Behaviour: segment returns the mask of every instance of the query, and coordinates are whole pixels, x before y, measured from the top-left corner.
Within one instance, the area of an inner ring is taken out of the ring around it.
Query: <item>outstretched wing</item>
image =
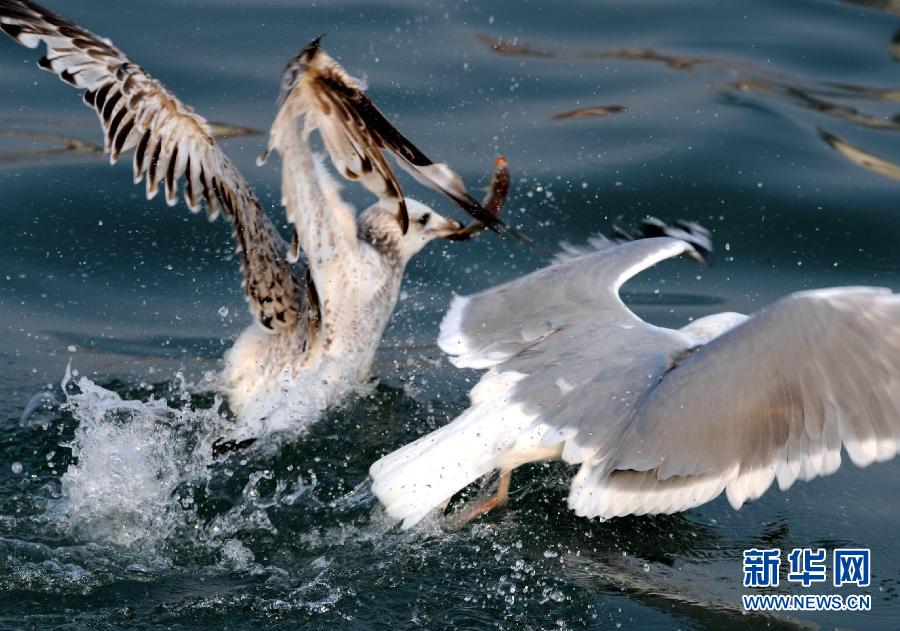
[[[849,287],[802,292],[787,296],[702,347],[677,364],[640,403],[635,419],[609,454],[597,454],[604,464],[583,469],[574,481],[570,503],[580,514],[610,516],[637,513],[673,512],[699,505],[725,491],[733,507],[762,495],[775,480],[783,490],[797,481],[830,474],[840,466],[842,447],[858,467],[894,457],[900,442],[900,296],[884,288]]]
[[[580,515],[607,518],[620,515],[676,512],[705,503],[724,491],[734,507],[759,496],[776,480],[782,489],[802,480],[832,473],[840,465],[842,448],[859,467],[895,456],[900,442],[900,297],[886,289],[846,288],[805,292],[787,296],[702,346],[687,335],[649,325],[635,317],[618,299],[618,286],[636,272],[680,250],[679,241],[659,238],[616,246],[563,262],[486,292],[455,301],[442,326],[440,345],[462,366],[492,367],[474,392],[469,418],[481,408],[491,412],[477,428],[480,436],[496,436],[496,442],[454,454],[463,464],[478,456],[494,468],[558,445],[563,460],[582,465],[572,484],[569,505]],[[503,418],[515,419],[520,425],[498,430]]]
[[[530,417],[532,422],[506,439],[518,443],[522,452],[560,446],[562,458],[572,464],[586,461],[594,452],[603,451],[630,419],[637,396],[661,378],[674,359],[696,344],[687,334],[649,324],[631,312],[618,293],[625,282],[655,264],[683,254],[698,257],[692,245],[676,238],[658,237],[621,244],[544,268],[511,282],[465,298],[456,298],[442,323],[438,344],[458,367],[490,368],[470,395],[475,409],[485,402],[502,402],[501,410],[517,410],[508,417]],[[506,455],[497,451],[497,467],[503,465]]]
[[[692,344],[688,337],[644,323],[622,303],[618,292],[623,283],[644,269],[668,258],[695,251],[687,242],[662,236],[614,246],[546,267],[521,278],[468,297],[456,297],[442,323],[438,344],[458,367],[490,368],[470,393],[471,407],[451,423],[372,464],[373,489],[391,515],[409,526],[471,482],[497,468],[510,468],[527,461],[560,454],[570,462],[581,462],[585,443],[603,442],[621,426],[620,418],[627,417],[629,399],[618,395],[626,391],[639,392],[666,370],[667,356]],[[584,389],[603,402],[591,401],[591,410],[570,404]],[[606,424],[591,427],[590,422]]]
[[[289,120],[305,115],[304,135],[318,129],[334,164],[339,173],[348,179],[357,180],[386,203],[395,205],[398,219],[405,233],[408,221],[404,197],[398,181],[382,153],[385,149],[395,155],[401,166],[421,183],[443,193],[477,219],[499,232],[503,232],[504,224],[471,197],[460,177],[446,164],[433,162],[399,132],[374,105],[357,82],[348,75],[341,66],[321,49],[317,38],[288,64],[282,79],[281,111],[272,131],[270,148],[281,148],[288,142],[301,142]]]
[[[438,343],[457,367],[489,368],[512,358],[554,332],[600,319],[618,327],[649,326],[635,315],[620,299],[619,290],[626,281],[642,271],[666,259],[696,251],[686,242],[675,238],[659,237],[634,241],[565,260],[504,284],[468,297],[455,296],[441,325]]]
[[[64,81],[84,91],[84,101],[97,111],[105,136],[105,147],[113,164],[123,152],[134,149],[133,166],[135,184],[145,179],[148,200],[155,196],[162,182],[169,206],[177,204],[179,180],[184,182],[183,196],[190,209],[196,213],[204,200],[211,220],[222,213],[231,219],[236,247],[240,254],[244,289],[252,310],[261,324],[270,330],[294,326],[307,309],[302,270],[294,269],[287,261],[285,244],[264,212],[250,187],[230,160],[215,143],[207,122],[182,103],[159,82],[133,63],[107,39],[98,36],[28,0],[0,0],[0,28],[22,45],[35,49],[42,41],[47,47],[47,54],[38,61],[41,67],[56,74]]]

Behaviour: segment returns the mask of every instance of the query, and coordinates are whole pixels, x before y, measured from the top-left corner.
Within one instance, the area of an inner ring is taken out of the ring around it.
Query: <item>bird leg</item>
[[[477,518],[496,508],[501,508],[506,506],[508,501],[508,494],[511,477],[511,469],[501,473],[495,493],[490,497],[477,503],[451,518],[451,524],[454,529],[462,527]]]

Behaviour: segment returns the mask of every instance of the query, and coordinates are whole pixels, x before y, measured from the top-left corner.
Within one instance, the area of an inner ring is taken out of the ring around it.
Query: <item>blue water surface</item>
[[[196,459],[195,442],[217,402],[208,377],[249,319],[227,226],[153,200],[132,184],[128,159],[111,168],[95,151],[73,151],[35,131],[102,143],[95,117],[73,90],[35,67],[36,54],[3,37],[0,47],[0,627],[7,629],[490,628],[900,628],[899,462],[858,469],[848,464],[832,476],[770,493],[735,512],[723,498],[681,515],[587,522],[565,509],[568,468],[541,464],[515,473],[510,507],[452,534],[432,528],[403,534],[391,525],[366,489],[367,467],[379,456],[448,421],[465,408],[474,374],[454,369],[434,346],[438,323],[453,293],[471,293],[546,264],[540,253],[491,234],[469,243],[432,244],[408,269],[404,292],[376,362],[374,391],[325,416],[303,439],[215,461]],[[650,271],[625,287],[635,310],[653,322],[674,326],[718,310],[751,311],[792,290],[846,284],[900,287],[896,253],[900,235],[900,66],[900,4],[894,0],[470,1],[131,0],[46,1],[49,6],[113,41],[206,118],[263,131],[223,142],[272,215],[280,218],[278,161],[258,169],[283,66],[309,39],[325,31],[325,47],[353,74],[368,80],[369,93],[391,120],[432,158],[453,164],[473,190],[486,185],[495,156],[506,155],[514,178],[506,218],[541,243],[582,242],[595,232],[637,224],[645,215],[699,221],[712,230],[717,250],[712,268],[677,260]],[[751,616],[741,614],[741,557],[745,547],[860,546],[873,549],[872,611]],[[98,385],[66,390],[90,392],[66,405],[59,385],[70,368]],[[405,179],[406,191],[453,215],[449,204]],[[564,115],[582,107],[622,110],[591,118]],[[358,207],[371,203],[366,193],[346,187]]]

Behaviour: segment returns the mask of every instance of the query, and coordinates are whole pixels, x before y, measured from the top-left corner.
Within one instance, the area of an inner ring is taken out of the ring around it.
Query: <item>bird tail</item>
[[[449,424],[383,457],[371,466],[372,489],[391,517],[403,521],[403,529],[413,526],[434,509],[446,504],[454,494],[498,467],[498,460],[514,446],[520,436],[530,427],[536,415],[526,413],[519,404],[510,404],[504,394],[525,375],[490,371],[472,392],[473,405]]]

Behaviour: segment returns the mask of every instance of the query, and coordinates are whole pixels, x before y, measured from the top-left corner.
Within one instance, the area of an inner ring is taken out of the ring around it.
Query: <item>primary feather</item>
[[[291,265],[286,258],[287,246],[260,205],[253,191],[227,156],[215,142],[206,120],[192,111],[158,81],[133,62],[108,39],[102,38],[28,0],[0,0],[0,28],[21,44],[33,48],[44,42],[47,51],[38,63],[44,69],[54,73],[67,83],[82,90],[85,103],[96,111],[104,132],[105,148],[113,163],[124,153],[134,149],[133,166],[135,184],[145,180],[147,199],[155,197],[162,182],[169,206],[177,203],[179,182],[183,182],[183,196],[190,209],[196,213],[204,201],[211,220],[222,213],[231,221],[236,249],[240,255],[243,286],[254,315],[263,327],[274,330],[292,328],[307,316],[302,268]]]

